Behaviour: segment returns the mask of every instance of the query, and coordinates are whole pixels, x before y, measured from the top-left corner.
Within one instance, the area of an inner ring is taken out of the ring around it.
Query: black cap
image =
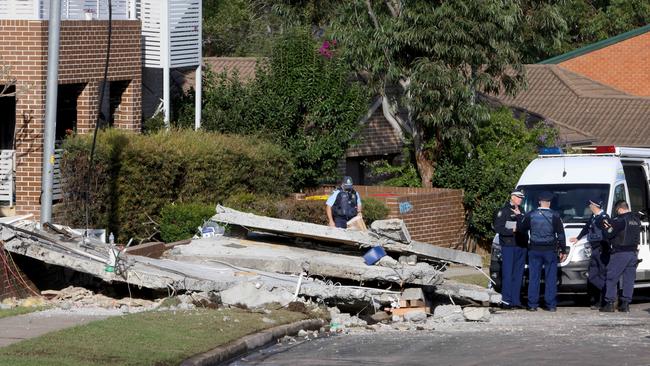
[[[604,204],[602,199],[598,197],[591,197],[587,202],[588,205],[594,205],[599,208],[602,208]]]
[[[538,200],[543,201],[548,201],[550,202],[553,198],[553,193],[549,191],[541,191],[538,196]]]
[[[523,192],[519,190],[515,190],[511,192],[511,196],[515,196],[520,198],[524,198],[525,196]]]

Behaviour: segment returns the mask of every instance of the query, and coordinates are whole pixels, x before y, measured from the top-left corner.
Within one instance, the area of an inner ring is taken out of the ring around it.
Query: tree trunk
[[[428,188],[432,188],[432,179],[434,172],[434,168],[433,161],[430,160],[427,155],[426,152],[421,149],[416,148],[415,156],[418,172],[420,175],[422,183],[422,187]]]

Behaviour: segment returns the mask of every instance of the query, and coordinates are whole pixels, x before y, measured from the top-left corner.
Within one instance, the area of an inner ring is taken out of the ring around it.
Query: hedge
[[[325,200],[297,200],[290,198],[285,199],[262,195],[256,195],[248,193],[234,194],[223,203],[228,207],[245,212],[250,212],[255,214],[278,218],[327,225],[328,222],[325,211]],[[389,213],[389,208],[382,202],[372,198],[366,198],[362,200],[363,208],[363,217],[366,224],[370,225],[373,221],[387,218]]]
[[[116,235],[116,240],[125,241],[132,237],[137,240],[148,239],[158,231],[158,224],[162,208],[171,203],[201,203],[213,206],[234,194],[241,192],[253,192],[264,195],[286,195],[290,189],[289,178],[293,171],[289,154],[280,147],[255,137],[230,135],[188,130],[163,131],[148,135],[137,134],[114,129],[99,132],[89,195],[90,227],[106,228]],[[67,139],[63,146],[65,152],[61,166],[64,184],[63,219],[67,225],[85,227],[84,204],[86,192],[86,176],[92,139],[90,134]]]

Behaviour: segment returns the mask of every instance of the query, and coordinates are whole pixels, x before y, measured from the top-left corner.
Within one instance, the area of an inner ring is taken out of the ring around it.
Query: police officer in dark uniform
[[[347,228],[347,222],[359,214],[362,208],[360,196],[353,188],[353,182],[351,177],[347,176],[343,179],[341,186],[332,192],[326,202],[326,212],[328,219],[328,223],[330,227]]]
[[[635,213],[630,212],[629,205],[624,201],[618,201],[615,205],[614,209],[618,216],[609,222],[605,222],[605,226],[610,240],[610,247],[611,253],[606,275],[606,285],[605,304],[601,309],[602,312],[613,312],[617,293],[617,284],[622,275],[623,280],[622,289],[618,310],[621,312],[629,312],[629,305],[632,299],[636,274],[636,269],[638,262],[638,246],[640,242],[641,221]]]
[[[516,230],[516,223],[521,220],[523,215],[520,210],[520,206],[524,197],[523,192],[516,190],[511,192],[510,199],[496,214],[494,220],[494,229],[499,236],[499,243],[501,247],[502,264],[501,265],[502,308],[507,309],[518,308],[522,308],[521,297],[521,289],[526,259],[526,248],[528,239],[525,233]]]
[[[604,229],[604,223],[608,221],[609,217],[603,209],[604,202],[599,197],[594,197],[587,202],[592,213],[590,220],[584,226],[578,236],[570,239],[570,243],[574,243],[586,236],[589,243],[585,245],[585,249],[590,248],[590,260],[588,270],[588,293],[590,297],[590,303],[591,309],[596,310],[603,306],[605,293],[606,267],[609,260],[609,248],[606,233]]]
[[[567,252],[563,224],[559,214],[549,208],[553,197],[553,193],[544,191],[538,195],[539,207],[524,216],[520,226],[522,231],[530,231],[530,241],[528,249],[529,280],[528,293],[528,310],[536,312],[539,305],[539,292],[542,268],[544,269],[545,290],[544,295],[546,310],[554,312],[556,308],[558,249],[561,253],[560,261],[564,260]]]

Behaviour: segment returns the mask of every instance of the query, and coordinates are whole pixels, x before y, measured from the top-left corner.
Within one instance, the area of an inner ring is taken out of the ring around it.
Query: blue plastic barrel
[[[376,247],[373,247],[365,253],[363,257],[366,264],[369,265],[373,265],[383,257],[387,255],[383,247],[379,246],[374,246]]]

